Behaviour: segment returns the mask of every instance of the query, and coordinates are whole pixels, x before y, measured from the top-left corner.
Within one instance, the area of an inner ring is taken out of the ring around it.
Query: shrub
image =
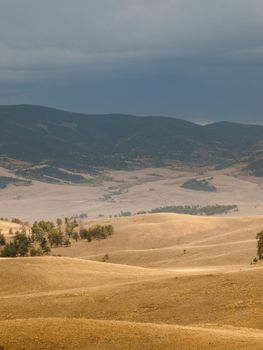
[[[71,245],[71,243],[69,239],[67,238],[63,240],[63,245],[67,247]]]
[[[102,257],[102,262],[107,262],[108,261],[110,257],[108,253],[106,254]]]
[[[38,253],[37,249],[33,248],[31,248],[30,251],[30,256],[33,256],[31,257],[36,256],[38,255]]]

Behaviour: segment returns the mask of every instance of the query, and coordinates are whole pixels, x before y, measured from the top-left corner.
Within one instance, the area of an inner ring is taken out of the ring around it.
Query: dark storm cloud
[[[263,33],[263,2],[259,0],[116,0],[0,0],[0,103],[32,103],[45,104],[75,110],[90,112],[124,112],[142,114],[163,114],[192,119],[203,122],[215,119],[228,119],[250,122],[261,122],[262,115]]]

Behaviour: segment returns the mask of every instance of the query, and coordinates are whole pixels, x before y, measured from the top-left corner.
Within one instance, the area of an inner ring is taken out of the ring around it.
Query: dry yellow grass
[[[256,247],[256,233],[263,229],[263,216],[245,217],[201,217],[173,214],[153,214],[128,217],[116,218],[85,223],[87,227],[98,222],[112,224],[115,229],[115,234],[107,240],[88,242],[82,241],[67,248],[59,248],[54,252],[71,257],[81,257],[101,261],[103,256],[108,253],[110,257],[110,262],[148,267],[171,267],[229,265],[247,264],[255,257]]]
[[[21,225],[18,224],[0,220],[0,232],[6,236],[9,237],[9,231],[10,229],[14,232],[13,233],[17,231],[21,231]]]
[[[211,327],[184,327],[161,325],[106,321],[100,321],[76,319],[26,319],[28,320],[0,321],[0,345],[9,350],[52,350],[56,349],[81,350],[149,350],[172,350],[176,349],[207,350],[220,350],[225,349],[238,350],[243,349],[258,350],[262,349],[263,336],[261,332],[244,329]],[[16,337],[11,335],[16,333]]]
[[[19,258],[14,260],[10,259],[4,259],[0,261],[0,278],[1,282],[0,307],[0,320],[10,319],[40,317],[66,317],[113,320],[125,320],[139,322],[167,323],[184,325],[204,323],[213,323],[263,329],[263,320],[262,313],[263,301],[262,288],[263,266],[251,267],[245,271],[208,273],[198,275],[196,270],[194,275],[185,275],[183,270],[179,275],[177,271],[154,270],[64,258]]]
[[[115,219],[101,221],[105,223],[112,223],[115,227],[116,233],[109,239],[90,243],[81,242],[69,248],[59,249],[55,251],[76,257],[48,257],[5,259],[0,259],[0,344],[6,349],[138,349],[179,349],[185,350],[214,349],[218,350],[239,349],[263,349],[263,295],[262,290],[263,264],[249,265],[250,260],[254,256],[256,247],[255,235],[262,227],[263,217],[210,218],[168,214],[159,214]],[[76,258],[82,256],[99,260],[105,253],[109,253],[111,264]],[[91,225],[96,222],[90,222],[85,225]],[[187,253],[183,254],[185,248]]]

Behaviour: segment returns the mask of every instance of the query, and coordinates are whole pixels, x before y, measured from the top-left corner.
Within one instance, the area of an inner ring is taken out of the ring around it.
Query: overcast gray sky
[[[0,0],[0,104],[28,103],[52,106],[70,110],[91,113],[104,113],[119,112],[143,115],[167,115],[202,122],[217,120],[229,120],[263,124],[263,0],[44,0]]]

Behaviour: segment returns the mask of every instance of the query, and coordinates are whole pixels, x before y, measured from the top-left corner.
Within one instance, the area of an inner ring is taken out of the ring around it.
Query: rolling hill
[[[262,349],[263,333],[262,305],[262,289],[263,264],[249,265],[256,248],[255,233],[262,228],[262,217],[197,217],[173,214],[152,214],[110,219],[110,223],[115,226],[115,233],[108,239],[89,243],[84,241],[67,248],[53,250],[53,255],[58,253],[72,257],[51,256],[30,258],[0,258],[0,348],[9,349],[111,349],[173,349],[178,348],[183,350],[212,349],[219,350],[234,349],[244,349],[257,350]],[[109,263],[101,262],[101,257],[107,251],[110,256]],[[93,225],[98,221],[88,221],[85,226]],[[109,222],[101,218],[100,223]]]
[[[250,162],[262,156],[263,126],[244,125],[225,122],[202,126],[189,122],[173,118],[161,117],[139,117],[128,115],[115,114],[109,115],[87,115],[74,113],[43,107],[27,105],[18,105],[16,106],[0,106],[0,124],[2,129],[0,148],[1,163],[6,166],[25,167],[34,164],[44,163],[50,166],[74,170],[94,171],[99,167],[117,169],[137,166],[144,167],[154,165],[163,165],[175,161],[197,165],[212,164],[220,167],[245,160]],[[9,161],[11,159],[28,163],[26,164]]]
[[[236,270],[214,271],[205,271],[190,273],[175,270],[135,268],[130,266],[101,263],[69,258],[48,257],[36,258],[1,259],[0,332],[0,345],[8,349],[54,349],[60,346],[66,349],[143,349],[162,348],[172,349],[176,346],[183,350],[204,349],[260,349],[263,337],[261,280],[262,280],[263,267],[250,267],[245,271]]]
[[[23,227],[19,224],[2,220],[0,220],[0,232],[7,237],[9,237],[9,233],[11,229],[14,232],[18,231],[20,232],[22,228]]]
[[[242,264],[249,264],[255,255],[256,239],[256,233],[262,230],[263,216],[245,217],[201,217],[167,213],[161,213],[108,219],[86,222],[87,227],[97,223],[112,224],[116,233],[106,240],[94,241],[88,244],[84,241],[80,241],[68,248],[56,248],[53,252],[72,257],[79,257],[101,261],[105,254],[109,254],[109,262],[147,267],[161,267],[165,268],[184,267],[213,266],[218,266]]]

